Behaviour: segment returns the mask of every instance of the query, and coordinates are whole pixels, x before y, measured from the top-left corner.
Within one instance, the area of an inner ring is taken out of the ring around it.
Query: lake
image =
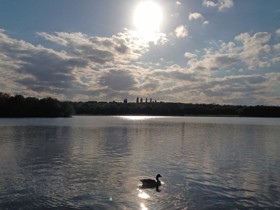
[[[141,210],[156,209],[280,209],[280,119],[273,118],[179,117],[116,116],[77,116],[70,118],[0,119],[0,209],[20,209],[24,210],[39,209],[137,209]],[[139,189],[139,180],[148,177],[154,178],[159,172],[162,176],[162,184],[159,189]]]

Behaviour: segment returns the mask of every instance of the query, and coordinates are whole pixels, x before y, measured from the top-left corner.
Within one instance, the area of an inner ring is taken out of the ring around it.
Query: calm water
[[[280,119],[240,118],[164,117],[75,117],[67,119],[0,119],[0,209],[143,209],[280,209]],[[160,193],[153,189],[142,190],[138,189],[139,179],[147,177],[154,177],[157,173],[161,173],[164,184],[160,187]]]

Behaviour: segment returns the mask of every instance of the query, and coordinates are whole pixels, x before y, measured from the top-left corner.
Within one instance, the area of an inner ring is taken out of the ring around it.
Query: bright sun
[[[133,21],[134,25],[136,28],[136,32],[141,38],[146,40],[147,41],[156,41],[157,37],[157,33],[161,32],[160,31],[160,28],[163,16],[162,10],[160,6],[154,2],[152,1],[144,1],[140,3],[139,3],[136,7],[133,14]]]

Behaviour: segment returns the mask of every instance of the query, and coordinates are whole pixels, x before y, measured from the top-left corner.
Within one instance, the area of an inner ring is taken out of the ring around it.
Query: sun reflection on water
[[[158,117],[152,116],[121,116],[122,119],[131,120],[145,120],[152,119],[161,118],[157,116]]]
[[[148,208],[142,203],[140,204],[141,210],[148,210]]]
[[[150,195],[140,189],[139,190],[138,198],[139,197],[143,199],[149,199],[150,197]]]
[[[142,190],[140,189],[136,189],[139,191],[138,196],[140,198],[146,200],[150,198],[151,196]],[[145,205],[144,203],[140,203],[140,207],[142,207],[139,209],[144,210],[148,210],[148,209]]]

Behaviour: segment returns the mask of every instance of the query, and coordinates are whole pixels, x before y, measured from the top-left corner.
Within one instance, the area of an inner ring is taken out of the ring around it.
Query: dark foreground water
[[[74,117],[67,119],[0,119],[0,209],[21,209],[25,210],[40,209],[201,209],[280,209],[280,119],[237,118],[149,117]],[[154,189],[138,189],[139,179],[150,176],[154,177],[159,172],[162,176],[163,184],[158,192]]]

